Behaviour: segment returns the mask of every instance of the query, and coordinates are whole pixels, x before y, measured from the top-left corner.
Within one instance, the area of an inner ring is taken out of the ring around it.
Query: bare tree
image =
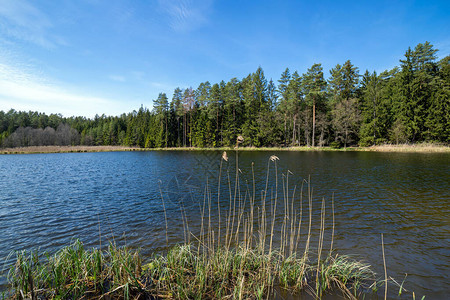
[[[56,131],[51,127],[47,127],[43,130],[44,129],[40,128],[35,129],[30,127],[20,127],[7,138],[3,142],[3,146],[8,147],[16,147],[39,146],[59,145],[63,146],[72,145],[76,145],[80,144],[80,135],[76,129],[72,128],[67,124],[61,123],[58,127]]]
[[[344,99],[336,105],[332,112],[333,117],[333,121],[332,123],[335,130],[336,140],[339,140],[344,143],[344,148],[351,142],[355,139],[358,132],[361,119],[357,104],[358,99],[354,98],[350,98],[348,99]]]

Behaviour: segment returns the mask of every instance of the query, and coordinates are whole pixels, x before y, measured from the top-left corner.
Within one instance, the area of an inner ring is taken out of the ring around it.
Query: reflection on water
[[[166,229],[161,194],[163,195],[168,218],[168,236],[170,244],[182,242],[184,237],[180,208],[182,202],[191,231],[198,230],[200,225],[199,211],[206,186],[217,204],[217,179],[219,172],[221,152],[131,152],[16,155],[0,156],[0,248],[1,268],[12,260],[4,260],[12,250],[38,248],[51,252],[70,243],[72,239],[79,238],[88,246],[105,245],[107,240],[137,248],[142,248],[142,253],[148,256],[155,251],[164,251],[166,244]],[[282,193],[282,179],[289,175],[289,194],[297,184],[297,206],[301,183],[310,176],[314,195],[314,219],[318,225],[321,199],[327,200],[327,244],[331,228],[330,201],[334,194],[336,224],[335,247],[341,254],[351,254],[370,263],[378,274],[383,274],[380,234],[384,232],[388,274],[401,282],[408,272],[406,288],[420,295],[425,294],[427,299],[441,299],[450,293],[448,286],[450,270],[450,222],[448,217],[450,200],[450,154],[433,154],[302,152],[278,152],[279,197]],[[239,157],[240,190],[244,196],[248,186],[250,193],[253,189],[251,166],[254,161],[255,189],[257,196],[265,187],[269,152],[240,152]],[[235,153],[228,153],[229,161],[223,162],[222,171],[220,206],[225,213],[230,195],[234,195]],[[268,190],[275,195],[274,167],[271,163]],[[3,277],[0,281],[0,290],[5,288]],[[212,213],[213,223],[217,223],[217,214]],[[230,177],[231,189],[227,186]],[[390,291],[395,296],[394,286]]]

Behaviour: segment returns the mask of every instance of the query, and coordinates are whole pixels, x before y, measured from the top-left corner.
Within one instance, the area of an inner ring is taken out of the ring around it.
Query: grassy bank
[[[224,151],[233,150],[233,148],[226,147],[214,148],[179,147],[157,148],[146,148],[119,146],[32,146],[30,147],[6,148],[0,150],[0,154],[23,154],[46,153],[69,153],[92,152],[136,151],[220,151]],[[240,147],[238,151],[296,151],[300,152],[311,151],[336,151],[343,152],[354,151],[377,152],[389,152],[412,153],[450,153],[450,146],[431,144],[401,144],[399,145],[382,145],[366,147],[351,147],[343,148],[321,147],[308,147],[304,146],[292,147]]]

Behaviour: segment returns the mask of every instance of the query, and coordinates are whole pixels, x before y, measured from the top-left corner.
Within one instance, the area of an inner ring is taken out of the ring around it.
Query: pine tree
[[[321,64],[313,64],[313,66],[307,70],[307,73],[303,74],[302,84],[306,102],[308,106],[312,107],[312,133],[311,144],[313,148],[315,145],[315,133],[316,111],[316,106],[318,102],[323,101],[325,93],[326,86],[326,82],[323,76],[323,70]]]
[[[165,93],[160,93],[157,99],[153,101],[153,106],[154,112],[158,121],[161,125],[160,134],[159,140],[158,147],[167,147],[168,145],[168,120],[169,114],[168,116],[169,108],[168,99]]]
[[[184,131],[183,136],[183,146],[185,147],[189,144],[190,148],[192,145],[192,119],[193,111],[195,108],[196,101],[195,100],[195,94],[194,90],[190,87],[190,88],[185,89],[182,100],[183,110],[183,127]]]
[[[358,102],[359,75],[358,70],[348,59],[342,66],[338,64],[336,67],[330,70],[331,77],[328,79],[329,86],[328,90],[331,96],[331,114],[333,118],[332,123],[335,135],[335,141],[343,141],[345,146],[351,141],[357,141],[359,129],[357,130],[353,127],[360,121]]]
[[[361,104],[362,116],[363,120],[361,130],[360,132],[361,142],[364,145],[372,144],[376,144],[377,140],[380,136],[379,112],[380,106],[382,82],[381,77],[376,74],[375,70],[371,75],[367,69],[363,76],[362,85],[362,90],[363,96],[361,100]]]
[[[180,120],[184,115],[184,106],[182,105],[183,93],[183,92],[178,86],[174,91],[170,106],[171,112],[171,113],[174,117],[176,123],[176,137],[174,140],[174,144],[178,147],[182,146],[182,136],[184,136],[180,133],[184,131],[181,128]]]
[[[289,112],[290,118],[292,122],[290,127],[292,128],[292,140],[291,144],[296,146],[297,142],[297,137],[296,139],[297,133],[296,131],[297,127],[297,123],[300,113],[304,110],[303,102],[302,79],[296,70],[293,74],[288,86],[288,91],[287,108]]]
[[[223,137],[225,146],[234,146],[237,136],[241,134],[242,118],[242,104],[240,95],[241,91],[241,84],[237,78],[233,78],[228,82],[226,84],[224,90],[224,130]]]
[[[372,74],[367,71],[363,76],[361,91],[362,95],[360,99],[361,114],[360,143],[362,146],[378,144],[387,141],[389,130],[393,123],[393,114],[392,99],[395,92],[394,86],[396,86],[395,77],[398,72],[397,67],[390,71],[385,71],[378,75],[374,71]]]
[[[279,82],[278,89],[278,93],[280,97],[280,101],[279,106],[278,108],[280,113],[283,114],[284,124],[284,142],[286,146],[288,142],[288,133],[287,124],[289,109],[288,110],[289,103],[288,105],[289,92],[288,88],[291,77],[290,72],[288,68],[286,68],[286,69],[281,75],[281,79],[277,81]]]
[[[210,97],[207,109],[208,118],[213,121],[214,127],[213,132],[215,139],[214,145],[218,145],[219,143],[219,139],[220,129],[219,125],[220,117],[220,112],[222,108],[222,95],[220,86],[217,83],[212,86],[211,90]]]
[[[439,68],[438,75],[434,77],[434,88],[432,92],[428,114],[425,121],[425,126],[427,130],[426,134],[429,141],[430,140],[450,143],[450,55],[440,60],[438,66]]]
[[[400,75],[401,79],[401,92],[399,116],[400,120],[405,126],[408,139],[412,142],[420,141],[424,139],[425,127],[425,123],[430,105],[430,101],[436,86],[435,78],[437,71],[437,65],[435,62],[436,57],[435,55],[436,51],[430,43],[426,42],[425,44],[418,44],[413,51],[410,48],[406,51],[404,60],[400,60],[402,70]]]

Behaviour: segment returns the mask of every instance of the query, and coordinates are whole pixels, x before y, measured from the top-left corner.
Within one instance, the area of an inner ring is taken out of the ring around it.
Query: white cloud
[[[161,89],[169,89],[173,86],[164,83],[158,82],[150,82],[150,85],[153,87]]]
[[[65,40],[60,37],[50,35],[50,31],[53,25],[48,17],[38,9],[25,0],[2,0],[0,7],[0,32],[5,36],[11,37],[29,42],[48,48],[52,48],[59,44],[65,45],[66,44]]]
[[[186,32],[194,30],[202,26],[208,22],[208,15],[212,5],[212,1],[210,0],[197,1],[187,0],[159,0],[159,5],[162,10],[169,18],[169,23],[172,29],[179,32]]]
[[[117,82],[125,82],[126,80],[126,78],[124,76],[120,75],[112,75],[108,76],[109,78],[110,79]]]
[[[118,115],[123,112],[123,108],[117,100],[93,96],[86,93],[82,93],[74,92],[50,82],[50,81],[10,66],[0,62],[0,110],[7,111],[12,108],[16,110],[27,110],[38,111],[48,113],[61,113],[65,116],[79,115],[83,116],[92,117],[96,114]]]

